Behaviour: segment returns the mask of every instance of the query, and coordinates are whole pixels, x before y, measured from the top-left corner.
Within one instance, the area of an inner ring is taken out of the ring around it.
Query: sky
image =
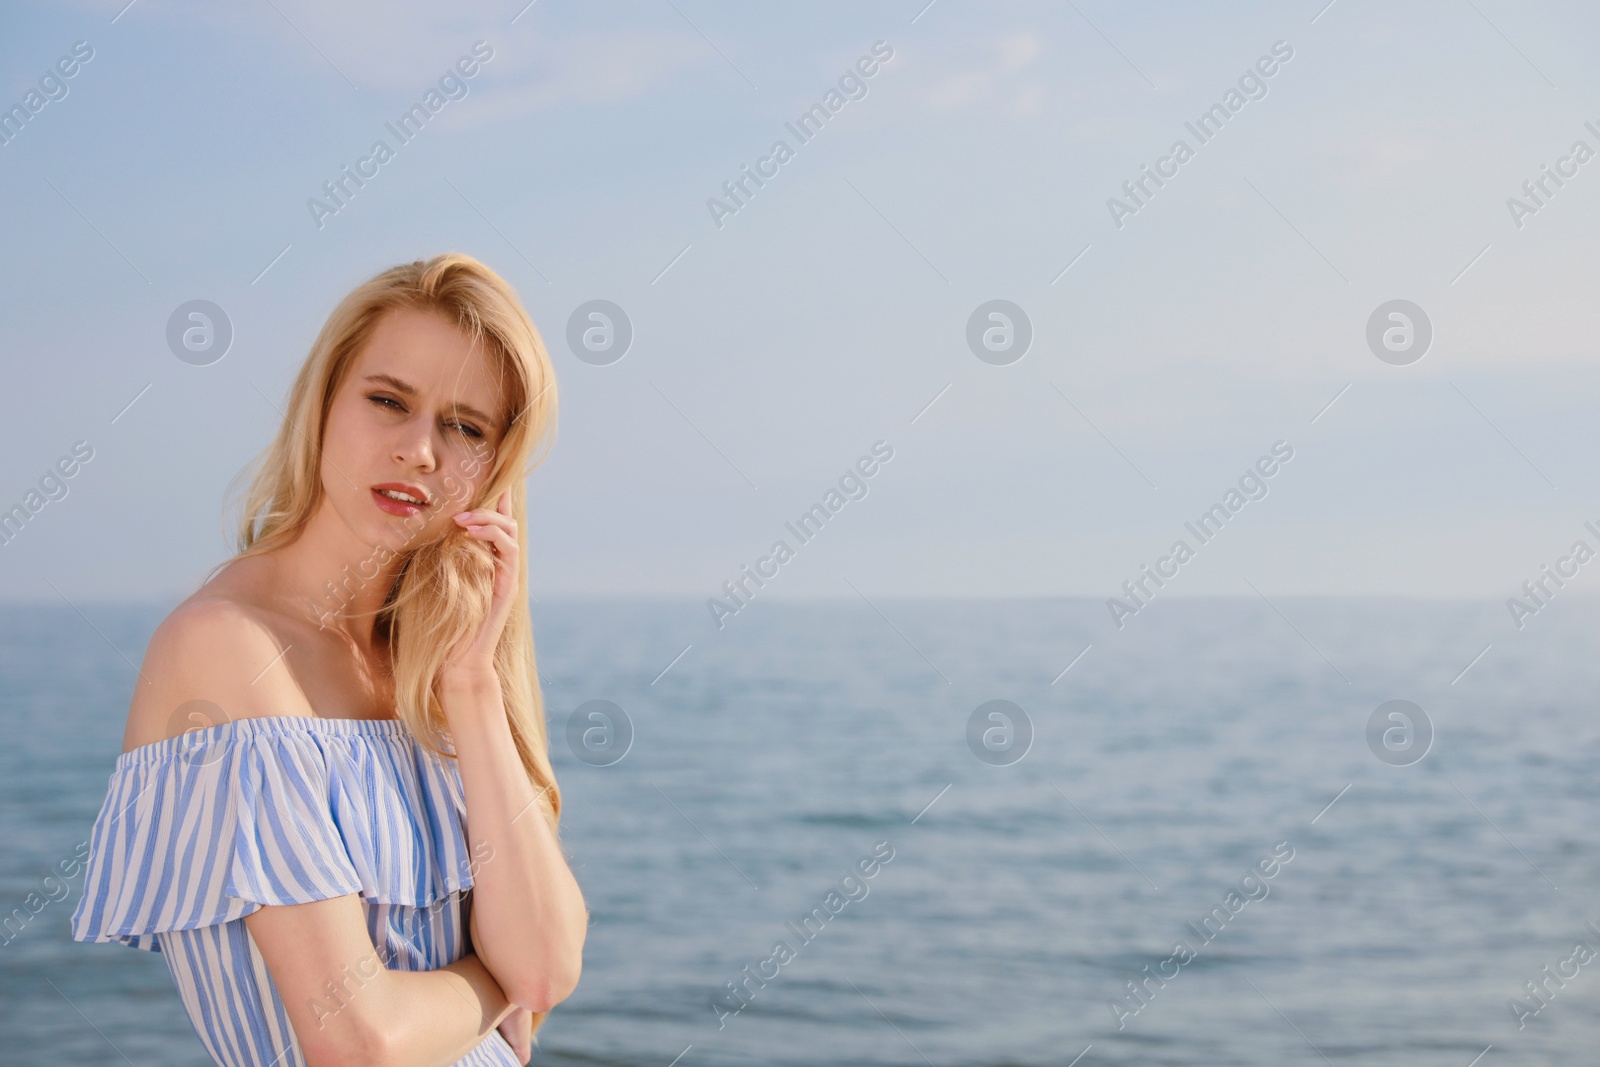
[[[0,598],[20,602],[180,600],[231,550],[230,482],[273,437],[288,387],[327,314],[350,288],[391,265],[455,249],[479,257],[516,286],[556,365],[561,415],[554,449],[531,479],[526,546],[535,598],[661,596],[703,606],[783,539],[794,552],[756,593],[759,599],[1116,596],[1148,566],[1168,568],[1161,597],[1345,595],[1508,599],[1600,525],[1596,277],[1600,176],[1600,74],[1591,59],[1600,10],[1577,2],[1312,0],[1308,3],[710,3],[699,0],[410,4],[111,2],[10,3],[0,14],[0,107],[39,106],[0,147],[0,191],[8,207],[0,280],[5,421],[0,508],[36,506],[0,548]],[[633,335],[621,359],[578,358],[568,322],[595,299],[619,306]],[[191,300],[219,307],[232,336],[222,357],[179,358],[168,324]],[[393,151],[334,212],[323,188],[382,141]],[[1419,356],[1416,314],[1388,358],[1378,352],[1391,301],[1420,310],[1431,338]],[[843,479],[856,490],[806,542],[787,529]],[[1211,540],[1187,528],[1244,479],[1251,490]],[[448,97],[408,141],[389,127],[442,82]],[[750,168],[770,175],[740,202],[723,191]],[[791,128],[817,104],[829,118],[804,141]],[[893,453],[857,483],[848,474],[876,449]],[[1565,588],[1600,590],[1584,566]],[[447,77],[477,52],[474,74]]]

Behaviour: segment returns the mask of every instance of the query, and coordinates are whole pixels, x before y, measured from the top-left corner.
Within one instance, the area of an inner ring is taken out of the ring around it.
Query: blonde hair
[[[469,477],[484,465],[490,467],[471,501],[450,471],[444,476],[446,490],[461,509],[492,506],[507,489],[518,530],[526,530],[525,479],[553,441],[557,406],[553,368],[542,339],[510,285],[476,258],[449,252],[387,269],[354,289],[330,313],[290,389],[285,418],[272,444],[257,457],[236,535],[237,554],[214,567],[207,579],[235,560],[280,548],[296,540],[322,500],[320,464],[327,417],[335,394],[383,316],[400,307],[435,313],[456,325],[496,360],[510,415],[495,455],[474,457]],[[447,651],[477,628],[490,606],[495,562],[491,546],[451,530],[398,552],[379,546],[376,563],[403,556],[400,573],[374,618],[375,631],[390,638],[398,716],[421,743],[439,756],[454,757],[439,741],[446,728],[436,688]],[[493,657],[511,730],[521,762],[552,831],[558,830],[561,801],[551,762],[529,610],[526,557],[519,553],[514,600]],[[347,576],[343,585],[379,574]],[[545,1016],[534,1015],[536,1030]]]

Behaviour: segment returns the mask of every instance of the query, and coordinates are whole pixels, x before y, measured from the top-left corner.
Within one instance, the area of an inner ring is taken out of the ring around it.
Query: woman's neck
[[[322,627],[340,630],[367,659],[388,658],[388,637],[377,624],[378,615],[387,602],[404,563],[400,555],[360,544],[341,523],[326,519],[326,509],[320,509],[294,541],[270,553],[271,584],[274,594]]]

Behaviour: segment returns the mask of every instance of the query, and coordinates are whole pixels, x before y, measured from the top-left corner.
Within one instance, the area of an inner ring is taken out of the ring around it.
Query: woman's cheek
[[[444,481],[447,496],[452,503],[459,506],[470,500],[473,488],[473,484],[470,480],[464,481],[447,474]]]

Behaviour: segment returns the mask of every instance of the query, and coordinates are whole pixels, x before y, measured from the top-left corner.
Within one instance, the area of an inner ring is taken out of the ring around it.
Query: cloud
[[[701,39],[687,32],[633,29],[607,32],[576,31],[558,37],[544,36],[529,39],[528,48],[516,43],[497,53],[495,65],[504,57],[505,65],[486,68],[486,91],[469,116],[463,115],[464,125],[490,125],[524,113],[564,105],[598,104],[642,97],[683,70],[718,60]]]
[[[976,108],[1013,114],[1037,114],[1046,98],[1042,88],[1038,83],[1023,83],[1017,75],[1041,56],[1043,49],[1039,36],[1031,31],[1003,35],[992,35],[986,40],[952,42],[952,51],[938,57],[930,56],[924,69],[942,72],[938,77],[919,78],[913,73],[904,92],[907,99],[918,101],[932,109],[946,111]],[[962,62],[974,54],[980,57],[976,63]]]
[[[700,38],[685,28],[597,28],[574,25],[572,12],[557,13],[536,3],[518,16],[525,0],[508,5],[502,0],[456,0],[448,5],[350,0],[333,5],[307,0],[277,0],[241,6],[212,4],[206,0],[142,0],[106,30],[193,34],[196,25],[236,38],[259,57],[264,37],[285,62],[295,57],[308,76],[352,82],[360,93],[401,105],[422,94],[477,40],[488,41],[496,54],[472,84],[475,105],[451,117],[451,123],[477,125],[556,106],[640,98],[682,70],[719,60]],[[101,12],[103,0],[80,0],[83,6]]]

